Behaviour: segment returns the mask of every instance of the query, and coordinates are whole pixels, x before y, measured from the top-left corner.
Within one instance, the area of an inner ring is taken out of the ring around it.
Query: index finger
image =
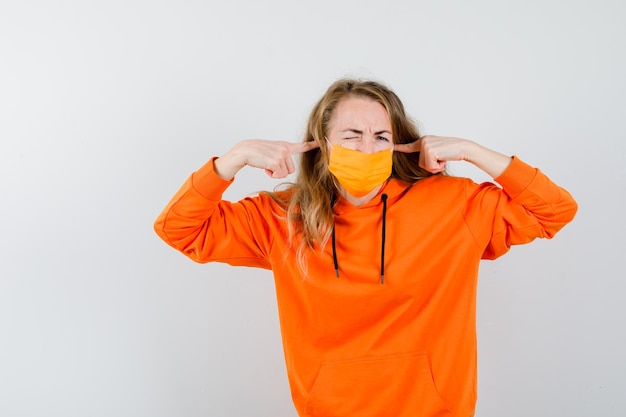
[[[421,151],[421,140],[419,139],[412,142],[403,144],[395,144],[394,147],[394,151],[406,153],[410,153],[419,152]]]
[[[319,148],[319,144],[315,141],[309,141],[305,142],[297,143],[291,143],[289,146],[291,155],[292,154],[298,154],[307,152],[314,149]]]

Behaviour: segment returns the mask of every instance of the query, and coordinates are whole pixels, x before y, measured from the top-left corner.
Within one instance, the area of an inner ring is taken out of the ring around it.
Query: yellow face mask
[[[331,149],[329,163],[329,170],[336,178],[349,194],[355,197],[363,197],[388,179],[392,171],[392,148],[370,154],[350,149],[337,145],[331,145]]]

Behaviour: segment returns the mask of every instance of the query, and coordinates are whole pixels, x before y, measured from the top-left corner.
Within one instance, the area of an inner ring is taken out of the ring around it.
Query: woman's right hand
[[[246,166],[263,169],[269,177],[278,179],[284,178],[295,171],[295,165],[291,156],[306,152],[319,147],[316,141],[296,143],[281,141],[257,140],[246,140],[237,143],[225,154],[214,161],[215,172],[224,179],[231,180],[239,170]]]

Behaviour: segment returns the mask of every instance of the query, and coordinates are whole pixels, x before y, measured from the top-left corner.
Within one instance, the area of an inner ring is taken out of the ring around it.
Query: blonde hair
[[[409,143],[417,140],[421,137],[417,126],[406,113],[403,105],[398,97],[390,88],[376,81],[362,81],[351,79],[340,79],[332,84],[313,108],[309,118],[304,141],[317,141],[319,148],[301,154],[298,174],[295,183],[290,186],[288,193],[267,193],[285,208],[285,215],[289,228],[289,242],[293,245],[297,238],[296,258],[299,268],[306,275],[306,260],[307,250],[313,250],[317,244],[321,251],[330,238],[334,222],[333,205],[340,187],[334,176],[328,171],[329,149],[325,139],[328,133],[333,112],[339,102],[346,97],[365,97],[380,103],[386,110],[390,118],[394,143],[398,144]],[[412,184],[433,174],[419,167],[419,153],[410,153],[394,152],[392,173],[390,177]]]

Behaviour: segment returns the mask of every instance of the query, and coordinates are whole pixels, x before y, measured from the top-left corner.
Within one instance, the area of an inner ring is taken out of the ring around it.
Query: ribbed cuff
[[[498,177],[493,180],[499,183],[511,198],[515,198],[521,194],[531,183],[537,175],[537,169],[529,165],[522,161],[514,155],[510,164],[504,172]]]
[[[192,174],[191,179],[192,187],[202,196],[209,200],[219,200],[226,189],[233,183],[234,179],[230,180],[226,180],[222,178],[215,172],[214,162],[218,157],[213,157],[203,166]]]

